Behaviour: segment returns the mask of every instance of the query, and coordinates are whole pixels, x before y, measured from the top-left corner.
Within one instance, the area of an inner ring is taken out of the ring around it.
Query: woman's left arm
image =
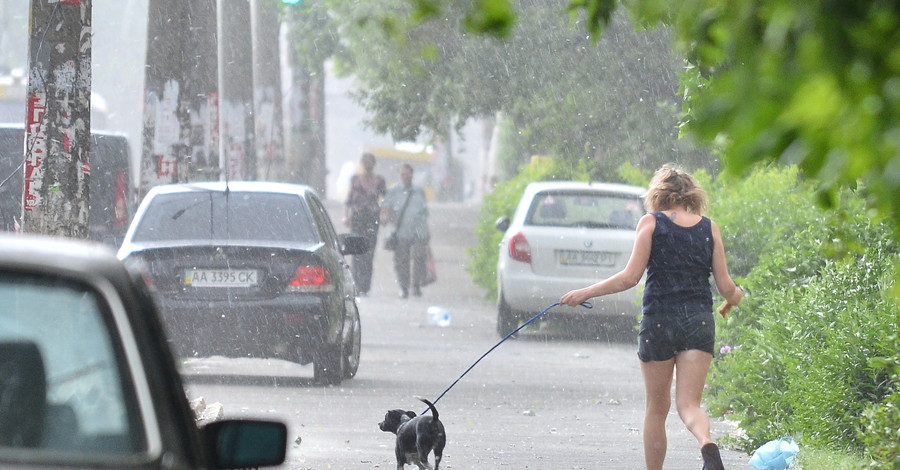
[[[726,303],[719,307],[718,312],[724,315],[733,307],[738,305],[743,297],[743,292],[734,282],[728,271],[725,250],[721,234],[719,228],[713,221],[711,224],[713,239],[713,249],[712,270],[718,292],[726,299]]]

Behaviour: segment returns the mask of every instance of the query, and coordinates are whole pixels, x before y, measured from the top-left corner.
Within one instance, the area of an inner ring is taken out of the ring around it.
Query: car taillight
[[[301,292],[305,293],[312,292],[330,292],[334,290],[334,286],[329,272],[320,266],[313,266],[305,265],[297,268],[286,289],[290,292]]]
[[[532,260],[530,247],[523,233],[519,232],[510,238],[508,244],[508,252],[511,259],[527,263],[531,263]]]

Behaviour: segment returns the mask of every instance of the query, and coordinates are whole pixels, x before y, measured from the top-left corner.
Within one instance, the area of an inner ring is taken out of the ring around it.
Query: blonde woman
[[[665,423],[671,404],[671,387],[674,375],[676,407],[681,420],[698,441],[706,470],[724,470],[717,445],[711,439],[709,418],[701,406],[701,397],[713,355],[715,340],[712,293],[708,277],[712,274],[718,291],[727,301],[718,309],[724,315],[742,300],[743,293],[729,275],[721,234],[716,224],[703,215],[708,205],[707,195],[690,174],[669,163],[657,170],[645,195],[644,205],[648,211],[638,222],[633,251],[628,263],[622,271],[593,285],[566,293],[560,300],[562,304],[576,306],[589,299],[622,291],[634,287],[646,271],[647,275],[644,292],[638,351],[645,388],[646,400],[643,435],[646,470],[662,470],[667,448]]]

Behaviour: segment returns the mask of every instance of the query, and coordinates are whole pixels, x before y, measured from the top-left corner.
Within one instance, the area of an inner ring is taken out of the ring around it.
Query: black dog
[[[428,462],[428,454],[433,450],[435,459],[434,470],[438,470],[446,440],[444,426],[439,420],[438,412],[432,403],[424,398],[415,397],[428,406],[431,412],[431,416],[423,415],[417,417],[415,412],[396,409],[387,412],[383,421],[379,424],[379,428],[383,431],[397,434],[395,451],[397,460],[397,470],[403,470],[404,465],[409,464],[418,466],[419,470],[432,469]]]

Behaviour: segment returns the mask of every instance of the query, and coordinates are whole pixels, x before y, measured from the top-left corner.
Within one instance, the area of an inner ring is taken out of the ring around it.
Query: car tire
[[[359,368],[361,351],[361,324],[358,309],[354,304],[349,316],[345,322],[343,335],[344,341],[343,352],[342,356],[343,360],[343,379],[349,379],[354,378]]]
[[[336,385],[340,384],[344,376],[343,367],[344,362],[343,357],[343,340],[336,345],[326,344],[321,345],[314,355],[313,363],[314,365],[314,378],[315,382],[326,385]]]
[[[501,338],[505,338],[512,331],[519,327],[520,320],[518,315],[506,302],[501,291],[499,298],[498,305],[498,312],[496,328],[497,333]]]

